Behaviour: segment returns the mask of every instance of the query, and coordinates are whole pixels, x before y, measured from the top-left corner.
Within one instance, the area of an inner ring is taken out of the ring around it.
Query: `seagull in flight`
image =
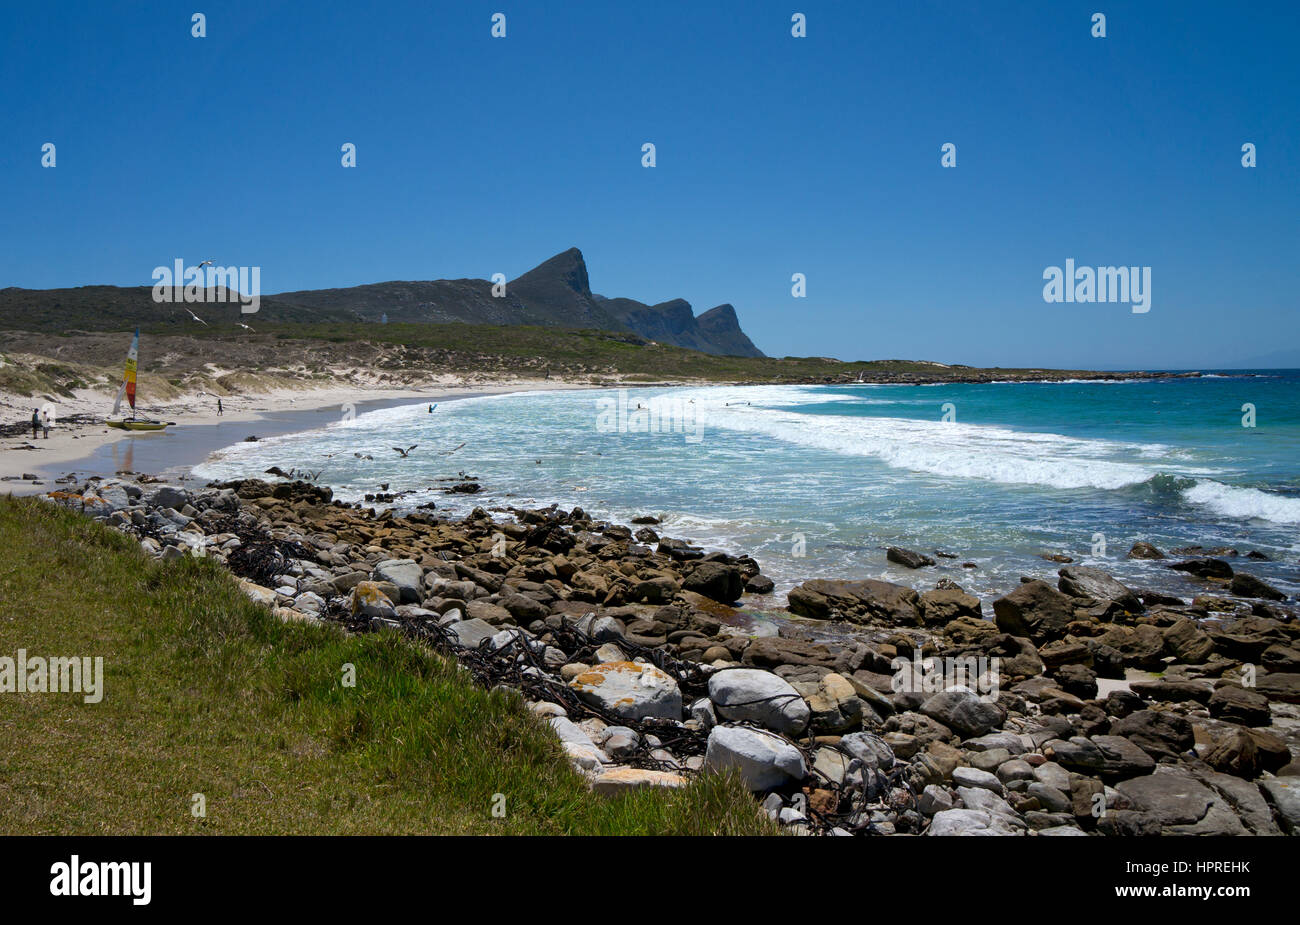
[[[186,310],[191,317],[205,326],[208,326],[207,323],[197,316],[192,310],[186,309]]]
[[[393,450],[399,454],[401,458],[407,458],[412,451],[418,447],[418,445],[413,445],[404,450],[398,447],[392,447]]]

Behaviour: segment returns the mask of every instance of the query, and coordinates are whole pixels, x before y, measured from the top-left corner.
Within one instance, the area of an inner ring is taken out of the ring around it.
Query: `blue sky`
[[[1278,351],[1300,352],[1300,6],[1294,3],[938,2],[590,2],[248,3],[10,3],[0,9],[0,204],[0,286],[147,285],[153,268],[179,258],[261,267],[263,293],[381,281],[518,274],[571,245],[583,249],[595,291],[653,302],[684,297],[699,311],[730,301],[756,344],[768,354],[930,359],[979,365],[1178,368],[1222,365]],[[1151,266],[1151,312],[1135,315],[1123,304],[1045,304],[1042,271],[1070,258],[1078,264]],[[790,36],[792,12],[807,14],[808,38]],[[206,13],[207,38],[190,37],[190,14]],[[490,38],[490,16],[507,14],[507,38]],[[342,143],[357,144],[357,168],[340,167]],[[942,143],[957,144],[957,168],[940,167]],[[1094,11],[1107,14],[1107,38],[1089,35]],[[43,143],[57,144],[57,168],[39,166]],[[641,167],[641,144],[657,144],[657,167]],[[1240,166],[1244,142],[1257,145],[1258,167]],[[791,298],[794,272],[807,276],[807,298]]]

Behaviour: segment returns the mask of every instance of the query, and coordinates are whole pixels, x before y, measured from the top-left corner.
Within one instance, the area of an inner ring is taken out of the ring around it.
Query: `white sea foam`
[[[1169,466],[1156,467],[1129,461],[1147,451],[1160,458],[1159,448],[1070,437],[1055,434],[1014,431],[1003,427],[898,418],[802,414],[734,404],[735,396],[713,396],[703,389],[691,394],[703,406],[705,426],[765,435],[785,442],[841,454],[876,458],[892,467],[949,478],[967,478],[1068,489],[1077,488],[1116,489],[1145,482]],[[812,400],[805,392],[775,387],[752,392],[748,400],[786,404]],[[1191,474],[1191,470],[1174,466],[1174,471]]]
[[[1300,498],[1280,495],[1251,488],[1231,486],[1212,480],[1201,480],[1191,487],[1184,490],[1181,495],[1189,502],[1202,505],[1223,516],[1245,519],[1261,519],[1283,524],[1300,524]]]

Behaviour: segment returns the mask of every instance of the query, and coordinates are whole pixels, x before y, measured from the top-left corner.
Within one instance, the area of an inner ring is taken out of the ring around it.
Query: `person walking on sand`
[[[34,409],[31,420],[33,439],[36,439],[38,435],[40,423],[40,414],[39,409]]]
[[[223,408],[222,401],[220,397],[218,397],[217,404],[217,415],[222,417],[223,413]]]

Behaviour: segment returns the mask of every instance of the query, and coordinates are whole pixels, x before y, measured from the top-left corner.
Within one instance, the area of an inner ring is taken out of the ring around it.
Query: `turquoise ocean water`
[[[537,392],[442,402],[431,415],[426,404],[385,409],[316,430],[225,448],[194,470],[203,477],[260,476],[268,466],[317,470],[343,500],[359,500],[366,492],[416,490],[396,504],[405,509],[433,500],[441,512],[460,514],[474,507],[559,505],[622,521],[647,512],[663,518],[662,532],[757,558],[782,591],[808,577],[881,577],[925,588],[944,575],[985,596],[1006,593],[1022,575],[1053,577],[1057,567],[1038,553],[1064,553],[1140,586],[1192,595],[1195,587],[1159,564],[1122,558],[1136,539],[1166,549],[1195,544],[1261,551],[1273,561],[1236,560],[1238,566],[1295,594],[1300,588],[1300,371],[1252,371],[1173,380],[914,386],[762,386]],[[935,568],[913,573],[884,561],[887,544],[952,554]],[[470,497],[444,494],[437,480],[463,472],[480,480],[484,493]],[[1243,426],[1244,406],[1253,406],[1255,427]],[[405,460],[391,449],[419,445]]]

